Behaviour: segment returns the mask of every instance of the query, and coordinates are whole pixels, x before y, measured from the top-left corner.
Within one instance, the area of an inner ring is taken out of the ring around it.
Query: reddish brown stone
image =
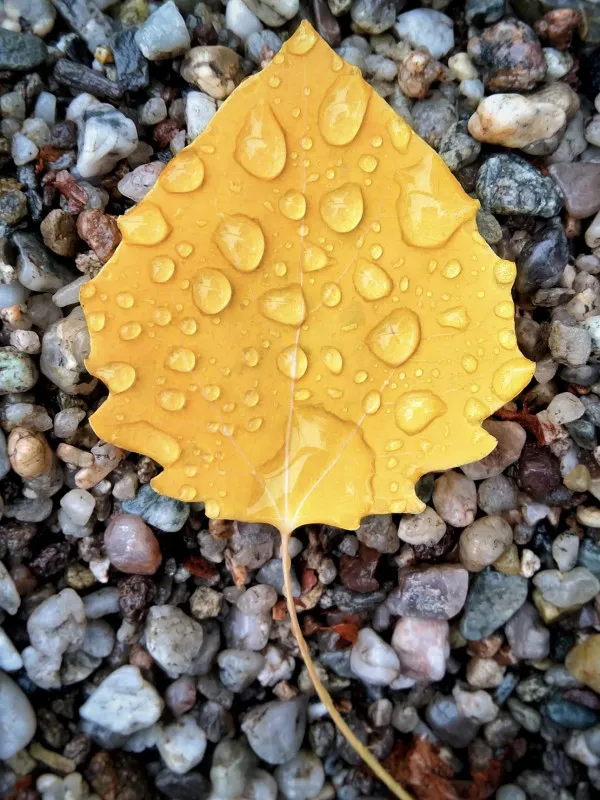
[[[373,592],[379,590],[379,582],[373,577],[380,557],[380,553],[373,549],[361,545],[358,556],[352,557],[345,555],[341,557],[339,565],[339,576],[344,586],[356,592],[365,593]]]
[[[80,236],[94,252],[101,262],[105,263],[113,254],[121,240],[121,236],[115,217],[108,215],[97,209],[83,211],[79,216],[77,222],[77,229]]]
[[[496,92],[528,90],[532,89],[546,77],[547,68],[542,47],[534,31],[523,22],[513,19],[506,19],[484,30],[481,35],[470,40],[468,44],[468,52],[472,59],[481,69],[486,87],[490,90]]]
[[[492,658],[499,650],[503,641],[503,637],[497,634],[493,634],[478,641],[469,641],[467,648],[467,653],[472,656],[483,658]]]
[[[219,575],[218,569],[216,565],[208,561],[200,555],[189,555],[183,559],[182,565],[190,574],[197,578],[214,578]]]
[[[153,137],[159,147],[163,148],[167,147],[176,134],[178,133],[180,129],[178,123],[170,119],[165,119],[154,126],[153,133]]]
[[[582,21],[580,13],[577,10],[568,8],[550,10],[541,18],[534,23],[534,28],[536,32],[544,41],[548,41],[552,46],[559,50],[564,50],[568,49],[571,43],[574,31],[579,27]]]

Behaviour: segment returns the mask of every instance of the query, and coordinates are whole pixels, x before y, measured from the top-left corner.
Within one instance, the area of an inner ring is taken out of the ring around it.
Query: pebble
[[[190,598],[190,611],[193,617],[198,620],[218,617],[221,610],[223,599],[222,594],[208,587],[198,586]]]
[[[263,649],[267,643],[271,629],[272,617],[269,611],[256,614],[246,614],[234,607],[225,621],[224,631],[228,647],[258,651]]]
[[[135,40],[144,57],[151,61],[160,61],[186,53],[190,47],[190,37],[185,22],[173,0],[169,0],[157,8],[148,18],[138,30],[135,36]]]
[[[227,28],[237,36],[244,42],[253,33],[259,32],[263,29],[263,25],[257,17],[249,8],[243,0],[229,0],[226,5],[225,20]]]
[[[278,597],[277,591],[270,585],[259,583],[249,588],[241,594],[236,603],[237,607],[242,613],[253,616],[262,614],[271,610],[277,601]]]
[[[560,698],[549,700],[544,706],[544,710],[551,721],[564,728],[575,729],[585,729],[590,727],[598,721],[598,714],[592,710]]]
[[[49,654],[41,653],[33,647],[26,647],[21,654],[24,666],[27,676],[34,684],[43,689],[49,690],[60,689],[62,684],[60,671],[63,657],[59,654]]]
[[[437,141],[437,148],[440,155],[448,167],[452,172],[456,172],[476,161],[480,153],[481,147],[479,143],[468,134],[466,122],[462,121],[451,123],[446,130]]]
[[[554,150],[565,130],[567,122],[565,112],[557,106],[516,94],[496,94],[484,98],[478,106],[476,111],[469,119],[468,128],[471,135],[479,141],[489,144],[496,144],[511,148],[526,149],[529,154],[543,155]]]
[[[136,203],[142,200],[154,185],[157,181],[158,177],[164,168],[164,164],[159,161],[141,165],[125,175],[117,184],[118,191],[124,196]]]
[[[78,240],[76,223],[72,215],[59,209],[53,209],[49,213],[41,222],[40,229],[44,243],[47,247],[59,256],[74,257],[78,250]]]
[[[467,601],[464,614],[460,623],[460,633],[468,640],[478,641],[493,633],[517,612],[526,600],[528,588],[527,580],[517,575],[505,575],[491,568],[487,568],[477,576],[472,585]]]
[[[419,514],[406,514],[402,516],[398,528],[398,535],[401,540],[412,545],[435,545],[441,540],[446,531],[446,525],[443,519],[431,508],[427,507]]]
[[[575,395],[569,392],[561,392],[554,396],[548,405],[547,411],[549,421],[557,425],[563,425],[578,419],[584,415],[585,411],[585,407],[581,400]]]
[[[560,486],[562,482],[559,463],[549,451],[532,443],[526,443],[519,464],[519,478],[522,489],[530,494],[533,499],[542,502],[546,499],[550,492]]]
[[[73,90],[88,92],[96,97],[113,101],[117,101],[121,99],[124,93],[124,87],[119,83],[114,82],[96,71],[80,64],[76,64],[66,59],[60,59],[55,66],[53,76],[55,80]]]
[[[230,800],[236,796],[241,795],[247,785],[248,776],[256,765],[256,757],[243,739],[237,739],[221,741],[215,749],[210,770],[210,777],[213,788],[218,797],[226,798]],[[258,796],[255,800],[261,800]]]
[[[478,572],[498,559],[512,542],[513,536],[511,527],[503,518],[495,516],[487,516],[479,519],[463,530],[460,537],[459,544],[460,558],[462,563],[469,571]]]
[[[83,112],[79,126],[77,171],[82,178],[90,178],[103,175],[112,170],[119,160],[131,154],[136,149],[138,142],[137,132],[134,122],[112,106],[106,103],[94,104]]]
[[[189,505],[177,500],[160,495],[152,490],[149,484],[144,484],[139,489],[134,499],[123,502],[122,507],[124,512],[140,516],[147,524],[167,533],[175,533],[183,527],[189,516],[190,510]]]
[[[471,58],[481,69],[486,87],[493,92],[529,90],[535,88],[536,84],[545,78],[547,69],[542,48],[534,31],[522,21],[514,19],[506,19],[486,29],[480,35],[469,40],[468,53]]]
[[[187,135],[189,141],[193,141],[206,127],[216,112],[216,100],[203,92],[191,91],[187,94],[185,107]],[[226,8],[231,4],[230,0]]]
[[[456,702],[453,698],[438,693],[426,709],[426,720],[435,734],[444,742],[453,747],[460,748],[467,747],[475,737],[479,726],[477,722],[463,716],[458,710]]]
[[[392,648],[374,631],[369,628],[364,628],[359,631],[357,640],[351,650],[350,663],[353,673],[361,680],[368,684],[379,686],[386,686],[398,677],[400,670],[400,663],[398,657]]]
[[[35,68],[45,61],[47,54],[46,46],[39,36],[0,28],[0,70],[25,71]]]
[[[444,14],[436,10],[428,8],[419,8],[400,14],[393,29],[400,39],[408,41],[413,48],[426,48],[435,59],[443,58],[454,46],[454,33],[452,20]]]
[[[0,670],[7,672],[12,672],[20,670],[23,666],[23,661],[19,652],[3,629],[0,626]]]
[[[266,25],[272,27],[279,27],[292,18],[298,13],[299,7],[299,0],[243,0],[246,4],[255,15]]]
[[[589,539],[584,539],[581,543],[578,555],[578,562],[580,566],[583,566],[590,570],[597,578],[600,578],[600,547]]]
[[[42,653],[49,655],[61,654],[65,652],[74,652],[82,646],[85,637],[86,627],[86,618],[83,603],[78,594],[72,588],[66,588],[54,596],[48,598],[35,608],[27,620],[27,630],[31,644],[34,648]]]
[[[229,48],[217,44],[217,46],[207,46],[195,47],[188,51],[181,66],[181,74],[184,79],[197,87],[211,97],[217,100],[222,100],[226,98],[232,93],[240,78],[240,66],[238,54]]]
[[[284,764],[276,768],[274,775],[281,794],[288,800],[309,800],[319,797],[325,782],[325,773],[322,762],[314,753],[302,749],[296,756]]]
[[[542,176],[538,170],[522,158],[504,153],[489,156],[479,170],[476,190],[482,205],[493,214],[516,214],[533,215],[548,218],[556,216],[561,210],[563,203],[563,194],[552,178]]]
[[[386,604],[393,615],[442,620],[447,620],[457,615],[462,609],[466,600],[469,580],[467,570],[459,565],[451,564],[442,564],[429,567],[400,569],[398,577],[398,586],[389,594]]]
[[[117,76],[120,82],[132,92],[147,87],[150,81],[148,60],[143,55],[136,41],[137,29],[133,28],[126,28],[116,33],[112,38],[111,43]]]
[[[128,514],[122,514],[114,517],[109,521],[104,534],[104,545],[106,553],[112,565],[117,569],[128,574],[153,575],[157,570],[162,560],[159,543],[151,529],[147,526],[139,516]]]
[[[560,571],[567,572],[575,567],[577,562],[580,542],[579,538],[576,534],[567,532],[562,532],[553,540],[552,547],[552,555]]]
[[[40,363],[41,372],[56,385],[65,392],[73,395],[90,393],[97,386],[97,379],[91,377],[85,368],[84,359],[89,355],[89,336],[82,310],[76,307],[68,317],[59,319],[48,327],[43,336]]]
[[[36,717],[30,702],[22,690],[8,675],[0,670],[0,760],[10,759],[29,744],[36,731]]]
[[[42,292],[55,291],[72,281],[77,276],[74,272],[50,254],[36,235],[31,233],[19,232],[13,236],[12,242],[17,247],[17,259],[16,264],[18,277],[21,284],[32,291]]]
[[[156,744],[158,751],[168,769],[177,774],[184,774],[199,764],[202,760],[206,751],[207,741],[206,735],[197,723],[192,714],[186,714],[168,725],[160,726]]]
[[[125,665],[117,669],[105,678],[80,708],[80,714],[84,719],[102,726],[114,733],[129,735],[152,725],[159,719],[163,709],[163,702],[153,685],[144,679],[138,668],[130,665]]]
[[[570,366],[577,366],[586,364],[591,352],[591,335],[586,329],[573,325],[565,325],[559,320],[554,320],[551,324],[548,343],[553,359],[558,363]]]
[[[549,173],[559,187],[564,197],[565,208],[574,219],[586,218],[595,214],[600,210],[600,164],[584,163],[573,163],[569,164],[560,163],[551,165],[547,168]]]
[[[110,655],[113,649],[115,641],[115,635],[111,626],[106,622],[102,620],[92,620],[87,622],[85,638],[82,647],[87,654],[97,658],[104,658]]]
[[[89,619],[97,619],[112,614],[118,613],[119,609],[119,593],[117,587],[106,587],[86,595],[83,600],[86,617]]]
[[[465,475],[449,469],[434,482],[432,501],[435,509],[444,522],[455,527],[463,528],[471,524],[474,520],[477,508],[477,489],[473,480]]]
[[[160,667],[172,678],[176,678],[183,674],[192,674],[195,659],[199,655],[203,642],[203,630],[199,623],[189,617],[179,608],[169,605],[157,605],[151,607],[148,612],[145,629],[146,643],[147,650]]]
[[[500,474],[509,466],[519,459],[526,440],[526,432],[517,422],[507,421],[485,420],[482,426],[488,433],[496,438],[497,444],[495,448],[490,454],[479,461],[467,464],[460,467],[466,476],[472,480],[486,479]]]
[[[536,574],[533,580],[534,585],[539,589],[545,601],[561,609],[579,606],[593,599],[600,590],[600,582],[586,567],[576,567],[565,573],[555,570],[544,570]]]
[[[483,480],[479,486],[478,491],[478,503],[480,508],[488,515],[499,515],[517,508],[518,504],[518,491],[515,483],[504,475],[499,475]]]
[[[380,553],[391,554],[395,553],[399,548],[398,532],[390,513],[382,515],[374,515],[363,518],[360,527],[356,530],[356,535],[359,541],[368,547],[373,549]]]
[[[467,23],[481,27],[485,24],[491,24],[497,21],[503,16],[505,9],[503,0],[466,0],[465,9],[465,18]]]
[[[600,634],[592,634],[586,639],[578,644],[569,651],[565,660],[565,665],[572,676],[579,681],[589,687],[595,692],[600,693]]]
[[[402,676],[417,680],[434,682],[442,679],[445,673],[446,664],[450,651],[448,640],[449,628],[447,621],[443,620],[420,619],[405,617],[397,621],[393,634],[391,643],[400,660],[400,669]]]
[[[273,701],[252,707],[247,713],[242,721],[241,728],[246,735],[250,746],[257,756],[269,764],[283,764],[298,754],[303,740],[306,728],[306,699],[301,696],[288,701]]]
[[[261,654],[247,650],[228,649],[220,652],[216,660],[220,669],[219,676],[222,683],[233,692],[240,693],[250,686],[262,670],[265,659]]]
[[[470,691],[456,683],[452,691],[458,713],[462,716],[479,724],[484,724],[492,721],[497,717],[499,709],[489,693],[483,690]]]
[[[519,659],[542,660],[550,654],[550,632],[542,623],[538,613],[532,604],[525,602],[517,612],[505,625],[505,632],[507,640],[515,657]]]

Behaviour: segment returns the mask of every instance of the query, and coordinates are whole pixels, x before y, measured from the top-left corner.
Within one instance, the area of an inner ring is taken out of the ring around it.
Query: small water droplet
[[[287,265],[283,262],[278,262],[274,264],[273,271],[278,277],[282,277],[286,275],[287,271]]]
[[[254,348],[248,348],[244,350],[243,357],[244,361],[246,365],[251,367],[255,367],[259,362],[260,357],[258,351]]]
[[[381,257],[383,253],[383,249],[381,245],[377,244],[375,244],[370,250],[370,254],[373,259],[377,260]]]
[[[159,183],[162,188],[168,192],[177,193],[183,193],[193,191],[202,185],[204,178],[204,166],[202,161],[192,149],[188,148],[178,153],[177,158],[172,159],[162,172],[159,179]]]
[[[116,295],[116,302],[119,307],[123,309],[127,309],[131,308],[134,304],[134,298],[130,293],[126,292],[122,292]]]
[[[397,467],[398,465],[398,460],[394,457],[393,456],[387,459],[386,466],[389,469],[393,469]]]
[[[409,359],[418,347],[421,335],[419,317],[415,312],[407,308],[400,308],[394,310],[371,330],[367,336],[366,341],[369,348],[374,355],[390,366],[399,366]]]
[[[495,279],[500,285],[512,284],[516,277],[516,267],[514,263],[506,260],[500,260],[495,263],[493,270]]]
[[[159,403],[164,410],[171,411],[180,411],[185,405],[186,400],[185,395],[183,392],[176,390],[165,390],[160,392],[158,396]]]
[[[179,495],[179,500],[183,502],[191,502],[196,498],[197,492],[195,488],[189,485],[183,485],[180,490]]]
[[[104,312],[96,312],[89,314],[87,319],[89,327],[92,332],[98,332],[102,330],[105,326],[106,316]]]
[[[207,266],[196,273],[192,287],[192,296],[195,304],[202,313],[209,315],[214,315],[219,313],[228,306],[232,295],[232,287],[227,277],[219,270]]]
[[[421,432],[434,420],[446,412],[447,406],[439,397],[429,390],[408,392],[400,397],[395,403],[395,417],[396,423],[401,430],[411,436]]]
[[[326,92],[319,110],[319,127],[323,137],[329,144],[339,146],[349,144],[356,136],[362,124],[370,97],[371,89],[362,79],[354,75],[339,75]],[[337,60],[338,56],[334,56],[334,66]]]
[[[173,276],[175,269],[175,263],[169,256],[159,256],[154,258],[151,264],[151,277],[154,282],[159,283],[165,283]]]
[[[175,371],[184,373],[192,371],[195,367],[196,359],[195,354],[189,349],[183,347],[179,347],[172,350],[167,357],[165,362],[165,366]]]
[[[258,305],[262,314],[269,319],[279,323],[296,327],[302,323],[306,317],[306,305],[303,293],[299,284],[292,284],[287,286],[270,290],[264,293],[258,300]]]
[[[247,422],[246,426],[246,430],[250,432],[257,432],[261,427],[263,423],[263,417],[257,417],[252,419]]]
[[[191,243],[186,241],[182,241],[176,245],[176,249],[179,255],[183,258],[188,258],[193,252],[194,248]]]
[[[323,284],[321,294],[321,298],[324,305],[330,308],[336,307],[341,301],[341,289],[337,284],[330,282]]]
[[[286,145],[284,135],[280,125],[267,102],[263,100],[257,103],[249,112],[238,136],[235,151],[235,158],[246,171],[253,176],[265,180],[272,180],[282,172],[286,161]]]
[[[194,465],[185,465],[183,469],[185,475],[190,478],[194,477],[197,473],[198,471],[196,466]]]
[[[373,301],[381,299],[389,295],[392,289],[392,281],[384,270],[377,265],[370,262],[363,258],[359,258],[353,272],[353,280],[354,286],[358,294],[364,299],[368,301]]]
[[[203,387],[201,392],[204,399],[210,402],[215,402],[220,396],[221,391],[218,385],[211,384]]]
[[[250,407],[254,407],[259,403],[260,397],[257,391],[253,390],[248,390],[244,395],[243,401],[246,406]]]
[[[334,169],[330,168],[326,170],[325,175],[329,180],[331,180],[335,177],[336,173]]]
[[[494,309],[494,313],[500,318],[505,319],[513,319],[514,315],[514,304],[510,301],[504,301],[497,304]]]
[[[378,159],[371,155],[362,155],[359,159],[358,164],[361,170],[367,173],[370,173],[374,172],[378,165]]]
[[[274,75],[270,77],[268,81],[269,85],[273,88],[278,88],[281,84],[281,78],[278,76]]]
[[[215,519],[219,517],[220,511],[220,506],[216,501],[212,500],[205,500],[205,513],[207,517]]]
[[[116,394],[121,393],[129,389],[134,384],[136,376],[135,369],[129,364],[122,362],[110,362],[97,369],[97,374],[108,387],[110,391]]]
[[[335,399],[339,399],[343,397],[343,391],[339,389],[334,387],[331,387],[327,389],[327,393],[330,398]]]
[[[310,391],[306,389],[298,389],[294,394],[294,399],[297,401],[305,401],[309,399],[312,395]]]
[[[472,374],[477,371],[478,365],[478,360],[474,356],[470,355],[464,355],[461,361],[462,368],[468,373]]]
[[[218,226],[215,232],[215,241],[222,254],[232,266],[243,272],[249,272],[255,270],[259,265],[263,257],[265,245],[264,235],[258,222],[243,215],[238,214],[226,218]]]
[[[140,334],[142,330],[142,326],[137,322],[131,322],[125,324],[120,327],[119,331],[119,335],[122,340],[128,341],[136,339]]]
[[[342,372],[343,366],[343,357],[339,350],[333,347],[322,347],[321,354],[322,360],[329,371],[338,376]]]
[[[292,110],[292,117],[295,119],[299,118],[301,113],[301,109],[297,107],[294,107]]]
[[[166,221],[160,209],[146,200],[142,203],[136,206],[118,218],[118,225],[125,241],[131,244],[147,246],[155,245],[164,240],[170,232],[170,226]]]
[[[461,273],[462,269],[460,262],[454,259],[446,263],[441,272],[444,277],[448,279],[453,279],[457,277]]]
[[[359,370],[354,376],[354,382],[357,384],[361,384],[365,382],[368,378],[368,373],[363,370]]]
[[[303,150],[307,151],[311,149],[313,145],[313,140],[309,137],[304,137],[300,139],[300,145]]]
[[[281,373],[288,378],[296,380],[302,378],[306,372],[308,367],[308,359],[304,350],[298,345],[290,345],[282,350],[277,357],[277,365]]]
[[[387,441],[385,447],[387,452],[395,452],[401,449],[404,445],[403,440],[399,439],[393,439]]]
[[[307,24],[301,24],[295,33],[288,41],[286,45],[286,51],[294,55],[303,55],[310,51],[317,41],[317,36],[313,28]]]
[[[301,252],[301,261],[303,271],[308,272],[318,271],[326,267],[328,263],[328,256],[324,249],[316,245],[308,243],[305,243]]]
[[[181,321],[180,326],[181,331],[186,335],[192,335],[196,333],[197,329],[197,325],[196,321],[192,318],[186,318]]]
[[[498,340],[502,347],[508,350],[516,348],[517,342],[515,332],[509,329],[504,329],[499,331],[498,336]]]
[[[464,415],[467,421],[473,424],[478,423],[487,417],[490,413],[489,409],[479,400],[475,398],[469,398],[466,402],[464,408]]]
[[[379,409],[381,405],[381,394],[377,391],[371,391],[367,393],[363,399],[362,405],[364,412],[368,415],[372,415],[376,413]]]
[[[222,407],[222,411],[225,413],[230,413],[234,411],[237,405],[233,402],[227,402],[229,403],[224,403]]]
[[[154,310],[153,314],[153,318],[156,324],[160,326],[166,326],[171,322],[172,316],[171,312],[167,308],[159,307]]]
[[[362,219],[364,208],[362,195],[360,187],[354,183],[347,183],[323,195],[320,202],[320,214],[325,223],[334,231],[338,233],[346,233],[354,230]]]
[[[299,220],[303,218],[306,212],[306,199],[302,193],[293,189],[289,189],[279,200],[279,208],[282,214],[287,218],[293,220]]]
[[[387,130],[390,136],[391,141],[396,150],[402,154],[406,153],[411,136],[411,129],[400,117],[394,116],[389,122],[387,126]]]
[[[460,306],[448,310],[440,314],[436,317],[436,321],[443,327],[449,327],[458,330],[465,331],[469,325],[470,320],[466,307]]]
[[[530,381],[535,369],[535,364],[524,358],[516,358],[508,361],[501,365],[494,373],[492,379],[492,390],[503,400],[508,401],[515,397]]]
[[[374,136],[371,140],[371,145],[374,147],[378,148],[382,145],[383,141],[382,137],[380,136]]]
[[[82,286],[80,289],[80,298],[84,299],[88,299],[92,297],[96,294],[96,288],[91,281]]]

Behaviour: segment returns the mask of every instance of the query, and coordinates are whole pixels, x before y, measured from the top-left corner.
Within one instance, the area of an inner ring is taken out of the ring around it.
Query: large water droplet
[[[215,402],[220,396],[221,391],[218,385],[211,384],[203,387],[202,391],[202,395],[207,401],[211,402]]]
[[[288,378],[296,380],[302,378],[306,372],[308,367],[308,359],[304,350],[298,345],[290,345],[282,350],[277,357],[277,365],[282,374]]]
[[[189,349],[183,347],[179,347],[172,350],[167,357],[165,364],[168,368],[178,372],[182,372],[184,373],[192,371],[195,367],[196,359],[195,354]]]
[[[321,293],[321,297],[323,304],[327,307],[332,308],[338,305],[341,301],[341,289],[336,283],[328,282],[323,285]]]
[[[219,517],[220,511],[220,506],[216,501],[212,500],[206,500],[205,503],[205,513],[207,517],[215,519]]]
[[[325,365],[333,374],[338,375],[342,372],[343,366],[343,357],[339,350],[333,347],[323,347],[321,351],[322,360]]]
[[[89,328],[93,332],[98,332],[102,330],[105,326],[106,316],[104,312],[95,312],[88,315],[87,319]]]
[[[418,347],[420,340],[420,326],[418,314],[407,308],[400,308],[393,311],[372,329],[367,336],[366,341],[369,348],[374,355],[390,366],[398,367],[409,359]]]
[[[396,423],[401,430],[409,435],[414,435],[424,430],[432,421],[445,413],[447,408],[446,404],[439,397],[429,390],[409,392],[403,395],[395,403],[395,417]]]
[[[279,208],[282,214],[289,219],[294,220],[299,220],[304,217],[306,210],[306,199],[302,193],[293,189],[289,189],[279,200]]]
[[[436,321],[443,327],[449,327],[458,330],[464,331],[469,326],[470,320],[466,307],[460,306],[448,310],[440,314],[436,317]]]
[[[303,55],[310,51],[317,41],[317,35],[312,27],[305,23],[302,23],[292,37],[288,41],[285,47],[288,52],[294,55]]]
[[[125,241],[131,244],[150,246],[155,245],[164,240],[170,232],[170,227],[159,208],[145,200],[144,202],[133,208],[118,218],[118,225]]]
[[[183,485],[180,490],[179,495],[179,500],[183,502],[192,502],[196,498],[197,494],[197,490],[193,487],[189,485]]]
[[[160,326],[166,326],[171,322],[172,316],[171,312],[167,308],[161,307],[157,307],[153,313],[153,318],[156,324]]]
[[[97,369],[96,373],[108,387],[111,392],[117,394],[126,391],[134,384],[136,376],[135,369],[130,364],[122,362],[110,362]]]
[[[175,193],[183,193],[195,190],[202,185],[204,178],[204,166],[202,161],[194,151],[189,147],[177,154],[177,158],[172,159],[162,172],[159,179],[159,184],[165,191]]]
[[[362,298],[368,301],[373,301],[381,299],[389,295],[393,285],[391,280],[385,271],[377,265],[372,263],[365,259],[359,257],[353,272],[353,281],[356,291]]]
[[[122,340],[128,341],[136,339],[140,334],[142,330],[141,324],[137,322],[131,322],[122,325],[119,330],[119,335]]]
[[[464,416],[469,423],[475,424],[480,422],[490,415],[490,411],[481,401],[476,398],[469,398],[466,402],[464,408]]]
[[[173,276],[175,269],[175,263],[169,256],[159,256],[154,258],[151,264],[151,277],[154,282],[159,283],[165,283]]]
[[[220,313],[229,304],[232,294],[232,287],[227,277],[219,270],[207,266],[196,273],[192,286],[192,294],[194,303],[204,314],[213,315]]]
[[[381,405],[381,394],[377,391],[374,390],[367,393],[363,399],[362,405],[364,412],[368,415],[372,415],[376,413],[379,409]]]
[[[258,222],[243,215],[238,214],[226,218],[218,226],[215,232],[215,241],[222,255],[237,269],[243,272],[249,272],[255,270],[259,265],[263,257],[265,245],[264,235]]]
[[[316,245],[304,242],[301,253],[301,262],[303,271],[308,272],[318,271],[326,267],[328,262],[328,257],[326,251],[322,248]]]
[[[398,116],[394,116],[387,124],[387,129],[392,143],[396,150],[402,154],[406,153],[410,140],[412,132],[410,127]]]
[[[506,260],[499,260],[494,266],[494,276],[497,282],[502,285],[511,284],[513,283],[516,277],[516,267],[514,263]]]
[[[334,231],[338,233],[345,233],[354,230],[362,219],[364,208],[362,195],[360,187],[354,183],[347,183],[327,193],[320,200],[320,213],[326,224]]]
[[[180,410],[184,407],[186,399],[183,392],[176,390],[165,390],[160,392],[158,397],[159,403],[163,409],[170,411],[176,411]]]
[[[355,75],[340,75],[329,88],[326,92],[320,107],[318,120],[321,133],[324,139],[330,144],[340,146],[350,143],[356,136],[362,124],[372,90],[361,78]]]
[[[306,319],[306,305],[303,293],[299,284],[292,284],[285,287],[273,289],[266,292],[260,297],[258,303],[261,313],[267,318],[280,323],[297,327]]]
[[[250,174],[260,179],[271,180],[278,176],[283,170],[286,160],[286,145],[283,132],[268,103],[263,100],[258,102],[256,106],[250,110],[236,141],[235,157],[242,167]]]
[[[516,358],[508,361],[501,365],[494,373],[492,379],[492,390],[504,401],[510,400],[516,396],[521,390],[525,388],[531,379],[535,370],[535,363],[523,358]]]

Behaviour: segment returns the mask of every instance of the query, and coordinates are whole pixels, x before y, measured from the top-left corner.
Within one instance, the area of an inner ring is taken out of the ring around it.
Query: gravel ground
[[[79,287],[108,260],[120,241],[115,217],[144,197],[167,162],[197,135],[242,78],[266,66],[301,18],[309,18],[328,41],[442,157],[468,193],[480,199],[479,230],[500,256],[517,262],[515,294],[518,346],[538,366],[529,390],[484,425],[499,440],[495,452],[479,462],[421,479],[417,492],[428,508],[422,514],[370,517],[357,532],[310,525],[292,537],[295,592],[302,600],[302,625],[322,678],[349,725],[396,778],[420,799],[590,800],[600,793],[600,108],[600,6],[593,0],[515,0],[509,9],[502,0],[428,0],[244,0],[149,3],[144,0],[3,0],[0,14],[0,796],[17,800],[114,800],[187,799],[321,800],[387,796],[333,727],[315,694],[289,627],[283,596],[278,532],[269,526],[207,519],[202,506],[160,497],[149,487],[158,465],[98,440],[87,421],[106,393],[83,367],[90,342],[78,301]]]

